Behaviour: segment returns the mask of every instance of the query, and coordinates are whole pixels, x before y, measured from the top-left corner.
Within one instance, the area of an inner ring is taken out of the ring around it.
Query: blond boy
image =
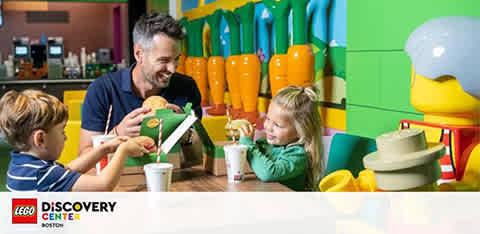
[[[138,137],[134,138],[122,137],[115,138],[74,160],[65,166],[55,161],[60,157],[66,138],[64,130],[68,116],[67,107],[56,98],[40,91],[34,90],[25,90],[21,92],[13,91],[7,92],[0,100],[0,129],[7,140],[14,148],[11,154],[11,159],[7,175],[7,189],[12,192],[25,191],[112,191],[117,184],[127,156],[139,156],[155,150],[155,145],[153,140],[147,137]],[[98,176],[83,174],[90,170],[104,155],[115,152],[110,162]]]

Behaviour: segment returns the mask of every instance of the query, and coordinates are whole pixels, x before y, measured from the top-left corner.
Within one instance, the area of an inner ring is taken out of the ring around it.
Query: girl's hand
[[[131,138],[120,146],[124,151],[127,156],[132,157],[139,157],[147,153],[151,153],[156,151],[156,146],[154,140],[148,137],[144,136],[140,136],[132,138]]]
[[[250,124],[243,124],[239,129],[240,133],[240,137],[249,137],[253,139],[254,137],[254,129],[252,125]]]
[[[102,144],[102,146],[107,154],[115,152],[119,145],[125,142],[130,138],[126,136],[118,136],[120,137],[115,137],[115,138],[108,141]]]

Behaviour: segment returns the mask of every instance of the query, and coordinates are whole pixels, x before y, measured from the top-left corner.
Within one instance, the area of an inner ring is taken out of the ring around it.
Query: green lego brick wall
[[[347,104],[347,133],[371,138],[375,138],[380,135],[387,132],[393,131],[398,129],[400,119],[419,120],[423,120],[423,114],[417,114],[406,112],[387,110],[378,108],[374,108],[363,106],[351,104]]]
[[[410,87],[411,65],[410,61],[405,52],[351,52],[347,54],[347,71],[348,83],[347,96],[348,104],[354,104],[398,111],[410,112],[420,114],[410,105]]]
[[[347,26],[346,77],[348,81],[347,92],[347,133],[368,137],[375,137],[386,132],[396,130],[400,119],[423,120],[423,114],[415,110],[410,103],[410,86],[411,64],[409,57],[403,50],[407,39],[414,29],[428,20],[444,16],[461,15],[480,16],[480,0],[463,0],[459,1],[445,0],[424,0],[420,1],[412,0],[395,1],[391,0],[372,0],[370,1],[348,1],[347,12]]]
[[[480,1],[476,0],[375,0],[363,1],[353,0],[347,2],[347,51],[382,50],[403,50],[406,41],[411,32],[418,26],[431,19],[443,16],[461,15],[476,16],[480,16]]]

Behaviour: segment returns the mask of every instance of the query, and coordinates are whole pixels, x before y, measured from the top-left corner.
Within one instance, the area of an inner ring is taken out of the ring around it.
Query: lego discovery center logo
[[[37,199],[12,199],[12,224],[36,224],[37,222]]]
[[[81,215],[85,215],[85,213],[113,213],[115,209],[117,202],[89,201],[48,201],[50,202],[43,201],[38,203],[36,198],[29,198],[15,199],[12,199],[12,224],[37,224],[38,217],[40,220],[41,226],[45,228],[59,228],[63,227],[65,223],[78,221],[81,219]]]

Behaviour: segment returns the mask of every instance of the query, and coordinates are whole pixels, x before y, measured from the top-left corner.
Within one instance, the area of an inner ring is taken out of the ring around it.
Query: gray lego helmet
[[[445,75],[450,75],[455,77],[465,92],[479,99],[480,99],[480,18],[464,16],[450,16],[434,19],[429,21],[416,28],[414,32],[409,37],[406,43],[405,50],[410,57],[416,73],[426,77],[432,79]]]

